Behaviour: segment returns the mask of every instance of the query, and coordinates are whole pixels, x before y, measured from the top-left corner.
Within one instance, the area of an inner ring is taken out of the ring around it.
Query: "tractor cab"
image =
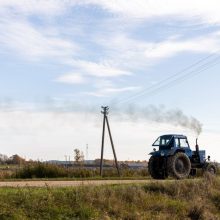
[[[152,146],[157,147],[158,147],[158,149],[157,151],[154,147],[154,152],[151,152],[150,155],[159,156],[170,156],[176,153],[177,152],[183,152],[187,154],[190,158],[192,156],[192,152],[189,146],[189,144],[186,136],[182,135],[176,135],[170,134],[172,135],[165,135],[158,137],[156,141],[154,142]]]

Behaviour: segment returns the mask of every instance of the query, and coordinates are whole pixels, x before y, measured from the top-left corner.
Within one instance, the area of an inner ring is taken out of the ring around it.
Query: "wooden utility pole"
[[[117,170],[119,176],[120,176],[120,172],[119,168],[116,154],[113,141],[110,128],[108,118],[108,116],[107,116],[109,112],[107,111],[109,111],[109,107],[107,106],[103,107],[103,106],[101,107],[102,109],[101,113],[103,114],[103,124],[102,139],[101,152],[100,169],[100,176],[102,176],[103,172],[103,160],[104,146],[105,130],[105,124],[107,124],[108,131],[109,135],[112,148],[114,157],[115,163]]]

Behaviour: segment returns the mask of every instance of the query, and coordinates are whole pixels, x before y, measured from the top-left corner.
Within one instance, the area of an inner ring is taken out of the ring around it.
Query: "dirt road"
[[[83,181],[11,181],[5,182],[7,181],[0,182],[0,187],[47,187],[45,186],[52,187],[74,187],[79,186],[96,185],[100,185],[119,184],[123,184],[142,183],[146,183],[150,181],[151,180],[85,180]]]

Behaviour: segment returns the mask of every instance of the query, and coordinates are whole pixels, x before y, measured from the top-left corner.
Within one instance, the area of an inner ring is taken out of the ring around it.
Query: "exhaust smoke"
[[[178,109],[168,109],[163,105],[157,106],[153,105],[141,106],[134,104],[123,106],[116,105],[114,102],[109,105],[110,109],[110,113],[112,118],[118,120],[135,121],[140,120],[144,120],[159,123],[163,123],[181,127],[189,129],[195,133],[198,137],[202,131],[202,125],[200,121],[194,117],[188,116]],[[89,103],[85,104],[81,103],[75,103],[67,101],[60,101],[48,100],[38,105],[31,104],[27,106],[23,104],[19,105],[15,102],[7,100],[0,101],[0,111],[6,112],[10,112],[23,111],[31,113],[46,113],[59,119],[60,123],[71,124],[67,116],[73,115],[79,113],[85,115],[85,121],[90,120],[94,120],[96,125],[97,123],[98,115],[96,114],[100,112],[100,105],[96,105]]]
[[[129,120],[145,120],[154,122],[159,123],[164,123],[176,126],[179,126],[183,128],[186,128],[192,131],[198,136],[201,134],[202,130],[202,124],[199,120],[194,117],[190,116],[188,116],[178,109],[166,109],[166,107],[162,105],[158,107],[153,105],[146,106],[142,107],[138,106],[130,105],[126,107],[125,106],[123,111],[119,110],[119,108],[115,106],[111,107],[112,111],[112,115],[116,114],[120,119]]]

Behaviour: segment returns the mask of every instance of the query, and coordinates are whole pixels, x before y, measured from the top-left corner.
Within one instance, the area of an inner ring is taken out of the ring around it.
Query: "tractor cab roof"
[[[160,136],[162,137],[167,136],[171,136],[175,138],[188,138],[184,135],[174,134],[167,134],[165,135]]]
[[[187,139],[187,137],[183,135],[173,134],[166,134],[168,135],[163,135],[157,138],[157,140],[151,145],[154,146],[160,146],[161,149],[161,147],[163,148],[167,148],[169,146],[170,148],[172,144],[173,146],[173,142],[175,138],[182,139]]]

